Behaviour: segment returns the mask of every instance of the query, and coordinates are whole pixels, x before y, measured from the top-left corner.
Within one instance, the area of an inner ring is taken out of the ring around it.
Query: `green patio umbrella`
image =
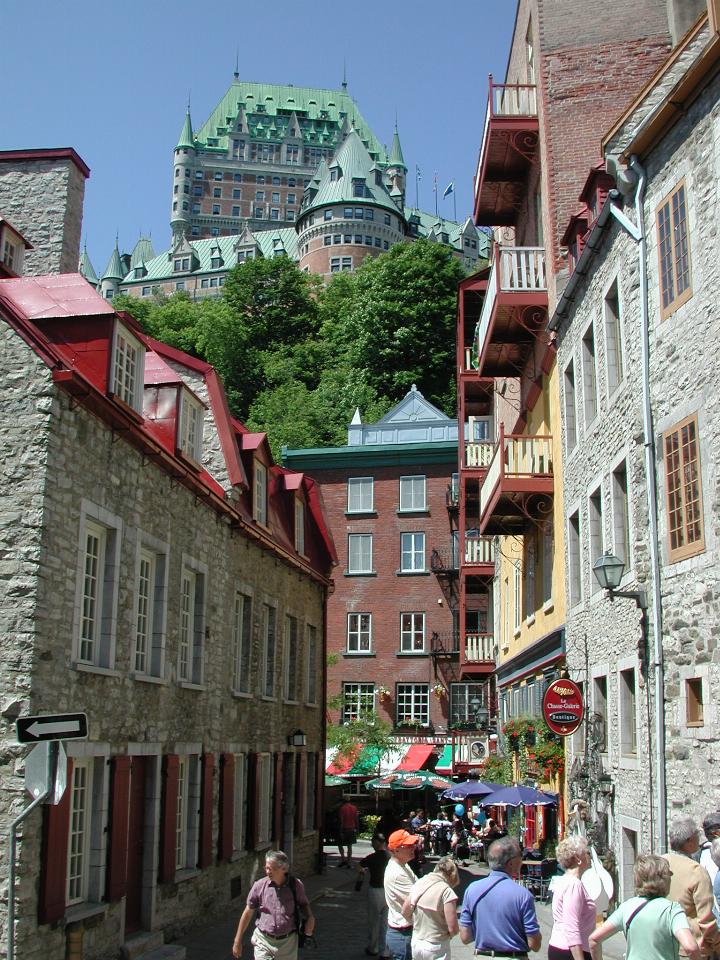
[[[348,780],[340,776],[334,775],[325,775],[325,787],[345,786],[349,784]]]
[[[422,770],[418,771],[397,771],[369,781],[364,785],[367,790],[398,790],[433,789],[439,791],[445,790],[453,786],[453,782],[430,771]]]

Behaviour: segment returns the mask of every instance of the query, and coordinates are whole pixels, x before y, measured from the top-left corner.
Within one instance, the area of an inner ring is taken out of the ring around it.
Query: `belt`
[[[483,956],[503,958],[527,958],[528,954],[527,951],[521,952],[508,950],[494,949],[475,949],[475,956]]]
[[[387,928],[399,933],[404,934],[408,934],[412,933],[413,928],[412,924],[404,927],[389,927]]]
[[[296,931],[291,931],[287,933],[279,935],[274,935],[262,930],[259,931],[266,937],[270,939],[280,941],[285,940],[296,933]]]

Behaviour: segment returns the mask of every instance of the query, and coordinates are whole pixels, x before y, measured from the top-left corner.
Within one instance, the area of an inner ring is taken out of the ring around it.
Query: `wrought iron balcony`
[[[442,659],[445,658],[449,659],[458,657],[460,652],[460,639],[458,631],[450,631],[448,632],[433,632],[431,639],[431,656]]]
[[[474,217],[477,225],[500,226],[515,225],[519,208],[519,196],[529,168],[536,161],[538,145],[538,126],[536,86],[526,84],[495,84],[490,74],[488,101],[475,182]]]
[[[552,436],[505,435],[501,426],[499,439],[491,462],[480,488],[480,531],[485,534],[509,534],[521,532],[530,518],[550,513],[552,509],[553,477],[552,452]]]
[[[496,246],[493,252],[493,261],[481,312],[475,333],[473,348],[477,358],[477,368],[483,376],[515,376],[524,365],[536,335],[541,329],[547,313],[547,285],[544,247]]]
[[[459,567],[459,552],[456,544],[451,544],[450,548],[446,550],[440,550],[435,548],[431,551],[430,562],[430,570],[437,575],[457,574]]]

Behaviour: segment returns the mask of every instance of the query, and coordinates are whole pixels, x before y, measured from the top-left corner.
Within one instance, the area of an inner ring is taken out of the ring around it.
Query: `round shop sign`
[[[549,728],[555,733],[561,736],[568,736],[574,733],[582,723],[584,712],[582,692],[576,683],[568,679],[559,679],[552,682],[546,690],[543,700],[543,716]]]

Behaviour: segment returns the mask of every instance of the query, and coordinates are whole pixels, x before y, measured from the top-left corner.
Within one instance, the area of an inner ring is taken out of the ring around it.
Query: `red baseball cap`
[[[405,846],[414,846],[417,842],[417,836],[412,834],[405,830],[401,829],[393,832],[390,836],[388,842],[388,846],[389,850],[393,851]]]

